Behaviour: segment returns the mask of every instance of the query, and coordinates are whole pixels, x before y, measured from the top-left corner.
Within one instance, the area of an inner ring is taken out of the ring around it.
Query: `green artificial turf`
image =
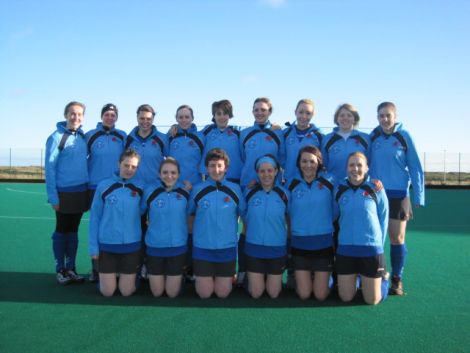
[[[346,306],[334,295],[322,304],[314,300],[300,301],[292,291],[284,291],[279,299],[273,300],[266,297],[256,300],[251,299],[239,288],[227,299],[199,300],[190,285],[178,299],[152,298],[146,284],[131,298],[100,296],[92,283],[62,287],[55,283],[50,237],[54,226],[54,214],[47,203],[43,184],[0,184],[0,329],[0,352],[258,352],[470,352],[470,289],[467,282],[470,277],[470,190],[427,190],[427,208],[415,209],[415,218],[410,224],[406,240],[409,252],[404,281],[407,293],[406,297],[389,297],[386,302],[374,307],[364,305],[359,298]],[[89,269],[87,250],[87,214],[81,226],[78,267],[83,273]]]

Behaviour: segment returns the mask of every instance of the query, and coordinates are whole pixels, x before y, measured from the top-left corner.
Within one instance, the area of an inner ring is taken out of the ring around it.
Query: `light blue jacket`
[[[140,242],[142,233],[141,228],[141,199],[143,195],[142,185],[134,178],[127,180],[121,178],[116,174],[111,177],[101,182],[97,187],[93,201],[90,214],[89,237],[89,253],[91,257],[99,254],[100,244],[106,244],[123,245],[133,243]]]
[[[101,122],[97,124],[96,129],[90,130],[85,134],[88,148],[88,162],[89,184],[89,189],[96,189],[98,183],[112,176],[114,172],[118,169],[119,158],[124,149],[127,135],[124,131],[113,128],[105,128]]]
[[[224,249],[236,247],[238,238],[238,217],[244,213],[246,208],[244,199],[239,185],[225,180],[217,182],[210,178],[209,179],[195,186],[191,193],[189,210],[190,214],[195,216],[193,226],[193,243],[195,247],[212,250]]]
[[[284,139],[282,130],[271,131],[271,123],[268,121],[263,127],[256,123],[251,127],[242,130],[240,136],[240,146],[242,157],[244,163],[241,174],[241,185],[243,189],[252,181],[256,181],[257,177],[255,169],[255,163],[258,158],[266,154],[270,154],[276,157],[281,166],[283,166],[285,158],[285,150]]]
[[[142,200],[142,211],[148,211],[148,228],[145,237],[145,244],[150,247],[163,248],[180,247],[186,245],[188,236],[187,218],[188,216],[187,209],[189,198],[189,192],[184,189],[182,184],[178,183],[170,192],[166,192],[164,184],[160,181],[154,184],[148,185],[145,189],[144,196]]]
[[[246,213],[244,217],[244,221],[247,225],[246,242],[252,244],[266,246],[286,246],[287,240],[286,217],[288,211],[290,196],[288,190],[281,186],[276,185],[267,193],[258,183],[254,188],[245,190],[245,197],[247,205]]]
[[[425,187],[424,174],[415,145],[409,133],[403,128],[401,123],[396,123],[393,134],[389,135],[384,134],[380,126],[374,129],[370,136],[372,141],[371,152],[371,158],[369,174],[374,178],[380,179],[383,184],[389,198],[401,198],[409,195],[410,182],[413,187],[414,199],[414,203],[419,205],[424,206],[425,202]]]
[[[350,256],[371,256],[383,253],[383,248],[387,233],[389,208],[388,207],[388,200],[384,189],[378,192],[374,189],[375,185],[370,182],[370,178],[369,177],[360,185],[356,187],[351,185],[346,179],[339,184],[335,191],[335,216],[339,217],[338,254]]]
[[[164,157],[168,155],[168,140],[166,135],[158,131],[155,126],[152,126],[152,131],[150,135],[144,138],[138,135],[138,127],[134,128],[127,137],[125,148],[131,148],[138,152],[141,158],[137,172],[135,177],[142,179],[146,185],[156,182],[159,176],[159,171],[160,165],[164,158]]]
[[[179,126],[175,137],[168,135],[169,143],[169,155],[177,160],[180,165],[181,174],[180,175],[180,180],[183,181],[188,180],[194,185],[202,181],[199,171],[199,166],[204,148],[204,139],[202,134],[198,132],[194,123],[188,130],[183,130]]]
[[[329,173],[331,173],[338,180],[344,179],[347,175],[347,159],[350,154],[354,152],[363,152],[369,161],[370,141],[369,135],[354,129],[346,140],[342,136],[338,134],[339,128],[337,127],[332,130],[334,131],[325,136],[322,143],[322,152],[323,162]]]
[[[214,148],[221,148],[229,155],[230,164],[225,177],[230,180],[240,180],[241,171],[243,166],[241,155],[239,139],[240,135],[240,128],[235,126],[229,126],[223,130],[218,129],[215,123],[207,126],[202,130],[202,134],[204,137],[204,150],[202,155],[199,169],[201,173],[207,175],[207,171],[205,165],[205,158],[208,151]]]
[[[66,128],[66,121],[56,123],[57,130],[48,137],[46,144],[45,169],[46,186],[48,201],[51,205],[59,205],[59,200],[58,191],[83,191],[87,189],[88,178],[87,155],[87,147],[84,134],[80,127],[75,133]]]
[[[291,194],[291,199],[289,211],[291,222],[292,246],[299,249],[316,250],[333,246],[332,236],[333,230],[333,215],[334,199],[333,195],[335,184],[335,180],[331,174],[320,172],[315,180],[310,185],[300,176],[294,178],[286,184]]]
[[[284,172],[284,180],[291,180],[297,173],[297,168],[296,163],[299,151],[305,146],[310,145],[321,148],[321,143],[324,137],[321,131],[313,124],[310,125],[306,132],[302,131],[302,135],[298,135],[297,130],[297,125],[293,123],[293,125],[285,129],[283,133],[284,133],[286,157]]]

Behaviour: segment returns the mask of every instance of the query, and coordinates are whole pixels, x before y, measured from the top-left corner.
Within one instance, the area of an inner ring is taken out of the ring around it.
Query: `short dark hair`
[[[188,105],[182,105],[178,107],[176,111],[176,115],[177,117],[178,113],[181,109],[185,109],[185,108],[189,110],[191,114],[191,117],[194,121],[194,113],[192,108]]]
[[[148,104],[143,104],[138,107],[136,114],[139,115],[140,112],[148,112],[152,113],[152,116],[155,117],[156,113],[152,106]]]
[[[221,110],[231,118],[233,117],[233,108],[232,103],[228,100],[224,99],[224,100],[217,101],[212,104],[212,116],[214,117],[217,111],[220,110]]]
[[[230,161],[229,157],[225,150],[218,148],[214,148],[210,150],[209,150],[205,158],[205,166],[208,167],[210,161],[213,161],[224,160],[226,168],[228,168]]]
[[[84,114],[86,109],[85,103],[84,105],[83,103],[76,101],[71,101],[65,106],[64,111],[64,117],[66,117],[70,108],[73,106],[78,106],[82,107],[83,111]]]
[[[360,118],[358,111],[354,106],[348,103],[343,103],[345,104],[341,104],[336,110],[334,114],[334,122],[337,126],[338,124],[338,117],[340,113],[341,110],[344,109],[348,111],[353,115],[354,119],[354,124],[352,125],[356,126],[359,124]]]
[[[260,98],[256,98],[253,104],[253,108],[256,103],[263,103],[267,104],[269,108],[269,112],[272,113],[273,109],[272,103],[269,98],[265,97],[258,97]]]
[[[385,101],[379,104],[377,108],[377,113],[383,108],[390,108],[394,110],[395,113],[396,111],[396,107],[394,103]]]

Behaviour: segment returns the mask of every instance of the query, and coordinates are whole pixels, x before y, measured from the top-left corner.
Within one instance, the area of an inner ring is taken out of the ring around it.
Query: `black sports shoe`
[[[66,272],[69,277],[70,278],[72,282],[77,283],[83,283],[85,279],[84,277],[78,274],[77,274],[75,270],[69,270]]]
[[[394,276],[393,275],[391,282],[391,286],[389,292],[390,295],[394,295],[403,296],[405,293],[403,287],[403,283],[400,277]]]
[[[71,283],[72,283],[72,279],[69,275],[65,270],[61,270],[63,271],[57,273],[56,276],[56,280],[59,284],[63,285],[67,285]]]

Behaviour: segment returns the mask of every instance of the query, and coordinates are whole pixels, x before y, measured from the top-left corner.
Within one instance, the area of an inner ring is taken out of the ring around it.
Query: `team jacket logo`
[[[95,143],[97,149],[101,149],[105,147],[105,144],[101,141],[97,141],[96,145]]]
[[[340,203],[344,205],[348,204],[349,200],[348,196],[343,196],[342,198],[341,196]]]
[[[298,189],[298,190],[295,191],[295,197],[299,199],[303,198],[304,194],[303,190]]]
[[[111,195],[106,198],[106,202],[111,205],[113,205],[117,203],[118,199],[116,196],[117,195]]]
[[[232,199],[228,196],[227,196],[222,200],[226,203],[229,203],[231,200]]]
[[[247,147],[250,149],[252,149],[256,148],[257,145],[256,140],[252,139],[249,142],[248,140]]]
[[[289,137],[287,141],[287,144],[290,145],[294,144],[295,142],[295,138],[293,137]]]
[[[156,207],[159,208],[163,208],[165,205],[165,201],[161,199],[157,199],[155,202]]]
[[[116,137],[112,137],[112,141],[115,142],[117,141],[117,138]]]
[[[208,199],[204,199],[200,201],[199,204],[201,208],[206,209],[210,208],[210,201]]]
[[[133,190],[132,189],[131,194],[132,197],[136,197],[138,195],[137,191]]]
[[[262,203],[261,199],[259,197],[255,197],[252,201],[251,204],[254,206],[260,206]]]
[[[181,200],[183,197],[180,193],[176,193],[176,198],[177,200]]]
[[[268,134],[265,138],[266,141],[270,141],[270,142],[274,139],[269,135]]]

